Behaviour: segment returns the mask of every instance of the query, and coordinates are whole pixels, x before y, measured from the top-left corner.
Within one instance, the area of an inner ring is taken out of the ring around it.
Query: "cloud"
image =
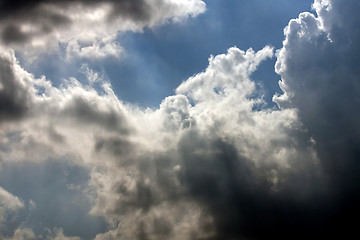
[[[32,101],[31,88],[29,89],[31,84],[31,80],[29,80],[30,74],[29,74],[22,70],[20,66],[16,64],[16,60],[12,51],[7,49],[1,48],[0,63],[0,69],[1,67],[0,76],[0,123],[5,120],[12,120],[17,119],[23,116],[28,113],[28,110]]]
[[[274,50],[267,46],[257,52],[252,49],[243,51],[235,47],[229,48],[227,53],[211,56],[206,69],[184,81],[176,90],[175,94],[164,99],[158,109],[143,109],[120,100],[113,91],[110,84],[86,67],[81,70],[90,80],[86,84],[72,78],[66,80],[57,88],[45,77],[36,78],[21,68],[12,51],[4,47],[0,56],[1,78],[0,99],[4,99],[0,112],[1,145],[0,150],[0,167],[4,171],[11,169],[33,169],[34,173],[44,172],[44,179],[37,180],[57,185],[55,196],[65,192],[66,200],[80,196],[90,199],[89,214],[83,217],[102,216],[110,226],[91,235],[96,239],[262,239],[270,235],[280,239],[324,236],[328,234],[354,232],[356,223],[350,220],[359,213],[359,173],[359,91],[359,19],[357,14],[350,14],[358,11],[359,5],[355,0],[344,4],[337,0],[316,0],[313,6],[317,16],[311,13],[301,13],[297,19],[291,20],[285,30],[285,38],[282,49],[276,51],[276,71],[281,77],[280,86],[284,93],[273,96],[280,109],[270,109],[265,106],[260,87],[250,78],[261,62],[274,56]],[[174,6],[173,2],[159,1],[159,12],[141,8],[150,2],[139,1],[142,5],[134,5],[127,1],[111,2],[38,2],[28,6],[30,13],[47,8],[66,13],[77,10],[96,9],[104,11],[103,19],[126,20],[124,29],[137,31],[146,26],[152,26],[166,19],[186,16],[190,13],[197,14],[202,8],[186,8],[190,6],[204,6],[198,1],[185,1],[184,5]],[[3,209],[20,209],[24,203],[0,187],[0,195],[4,196]],[[62,221],[57,222],[63,230],[50,231],[48,239],[67,239],[65,235],[89,236],[80,231],[76,234],[66,234],[72,229]],[[14,228],[13,238],[35,238],[37,232],[25,227]],[[37,211],[49,209],[40,195],[28,196],[26,201],[35,201]],[[67,163],[79,170],[67,175],[55,174],[39,166],[69,171]],[[6,10],[22,15],[23,5],[5,4]],[[128,15],[116,7],[124,4],[131,10]],[[74,182],[64,191],[64,178]],[[64,200],[55,206],[75,207]],[[70,14],[68,18],[73,29],[78,28]],[[2,12],[1,18],[4,25],[10,17]],[[51,33],[65,34],[54,25]],[[23,42],[30,43],[35,39],[29,34]],[[77,173],[83,177],[79,181],[71,180]],[[25,15],[19,18],[19,24],[28,19]],[[27,177],[17,173],[20,182]],[[74,194],[69,190],[84,189]]]
[[[13,232],[20,228],[28,228],[32,230],[36,236],[40,235],[44,236],[57,234],[50,234],[49,229],[53,232],[57,228],[62,228],[66,236],[80,236],[84,239],[90,239],[98,233],[106,230],[106,222],[100,217],[90,216],[89,212],[92,206],[92,194],[88,187],[89,175],[89,170],[85,167],[80,166],[68,159],[62,158],[60,159],[48,159],[43,162],[34,163],[30,159],[25,162],[8,162],[2,163],[0,173],[0,181],[4,187],[20,198],[23,203],[23,207],[16,212],[16,218],[11,221],[5,221],[0,236],[13,236]],[[13,216],[15,211],[12,211],[9,216]]]
[[[358,80],[359,71],[357,67],[359,57],[356,51],[359,47],[358,40],[360,39],[358,23],[359,19],[355,16],[348,18],[349,14],[359,8],[359,3],[350,0],[344,7],[339,1],[315,1],[314,7],[319,17],[306,13],[301,14],[298,19],[291,21],[285,30],[286,38],[284,46],[278,53],[278,59],[276,65],[276,70],[282,77],[280,84],[285,94],[274,98],[282,107],[296,107],[302,122],[316,142],[316,147],[324,165],[336,182],[340,185],[344,184],[348,187],[358,187],[356,181],[346,182],[357,175],[356,159],[358,155],[359,137],[358,138],[359,126],[358,121],[360,116],[357,110],[360,103],[358,97],[360,90]]]
[[[125,239],[131,236],[136,236],[140,239],[177,239],[178,235],[186,239],[223,239],[250,236],[260,237],[273,231],[271,219],[285,225],[292,214],[301,223],[299,219],[309,214],[312,198],[321,196],[318,184],[309,184],[313,180],[320,179],[321,173],[317,168],[317,157],[310,138],[303,134],[294,109],[278,110],[254,109],[263,103],[256,86],[250,78],[251,74],[262,60],[272,56],[272,49],[267,47],[257,52],[250,49],[246,52],[235,47],[229,49],[227,54],[223,54],[210,58],[208,69],[190,78],[179,86],[176,95],[164,99],[158,110],[145,112],[146,124],[138,126],[134,134],[142,140],[135,141],[135,151],[126,155],[113,151],[122,147],[111,143],[109,150],[114,156],[113,167],[97,169],[92,173],[92,183],[97,192],[97,199],[91,213],[103,215],[110,222],[121,221],[117,228],[106,233],[98,235],[97,239]],[[158,232],[156,227],[159,218],[168,223],[166,232]],[[288,193],[300,200],[287,200]],[[184,209],[192,208],[190,216],[185,215]],[[177,212],[181,213],[176,220],[172,214]],[[295,225],[286,224],[289,229],[294,230]],[[140,123],[145,120],[138,119],[130,122]],[[180,232],[178,226],[188,225]],[[142,142],[155,144],[141,146]],[[284,215],[283,218],[274,214]]]
[[[0,20],[1,31],[0,36],[2,44],[33,56],[41,52],[50,51],[48,49],[65,48],[67,53],[68,58],[74,57],[89,58],[102,58],[110,56],[118,56],[122,51],[122,47],[115,41],[119,32],[132,31],[141,31],[146,27],[153,27],[168,21],[180,21],[190,16],[195,16],[205,11],[205,3],[200,0],[189,0],[177,2],[168,0],[154,1],[145,0],[95,1],[86,1],[82,0],[70,1],[59,1],[61,0],[49,1],[40,0],[38,1],[1,1]]]
[[[44,77],[37,79],[20,68],[12,52],[7,55],[7,64],[18,70],[11,81],[20,82],[22,74],[27,76],[30,104],[26,114],[15,124],[11,121],[4,121],[2,128],[3,136],[2,165],[5,170],[10,163],[26,166],[30,162],[43,165],[51,159],[65,159],[90,171],[89,188],[92,198],[91,214],[104,217],[115,228],[107,233],[99,234],[97,238],[127,238],[131,236],[152,239],[201,238],[238,236],[245,228],[236,229],[234,223],[244,210],[235,203],[238,195],[244,195],[247,199],[256,198],[249,189],[255,189],[266,196],[291,184],[287,181],[289,172],[298,171],[301,167],[298,161],[303,158],[302,167],[315,165],[316,156],[308,139],[294,139],[289,131],[302,132],[294,110],[268,110],[260,108],[263,101],[256,85],[250,78],[259,63],[274,54],[270,46],[256,52],[251,49],[245,52],[233,46],[228,53],[209,58],[209,67],[203,72],[189,79],[179,86],[176,95],[165,98],[158,109],[140,109],[120,101],[112,91],[109,82],[98,80],[101,88],[96,90],[92,86],[92,73],[88,84],[82,84],[75,79],[66,80],[61,87],[56,88]],[[228,205],[233,207],[235,216],[229,217],[229,212],[219,210]],[[243,218],[253,219],[247,213]],[[221,198],[212,201],[220,193]],[[30,196],[35,202],[37,196]],[[228,232],[224,225],[231,227]]]
[[[81,238],[77,237],[68,237],[63,234],[63,230],[61,229],[53,229],[52,231],[48,229],[46,235],[47,236],[37,235],[29,228],[19,228],[14,231],[14,233],[12,237],[6,237],[1,239],[8,240],[33,240],[37,239],[54,240],[81,240]]]
[[[11,219],[11,215],[15,213],[20,209],[24,207],[24,203],[17,197],[13,195],[0,186],[0,229],[3,228],[3,224],[4,224]]]
[[[332,195],[333,207],[329,212],[329,219],[326,219],[328,226],[336,226],[339,231],[346,229],[352,231],[353,223],[347,220],[339,221],[346,216],[356,216],[359,211],[357,204],[359,197],[358,191],[359,187],[359,165],[358,161],[360,141],[359,134],[359,102],[360,87],[358,79],[359,73],[358,64],[360,59],[358,53],[360,36],[359,31],[359,17],[354,13],[360,9],[358,1],[349,1],[345,4],[337,0],[330,1],[315,1],[313,6],[318,16],[308,13],[301,13],[298,19],[291,20],[285,31],[286,38],[284,42],[284,47],[277,53],[278,57],[276,65],[276,70],[282,77],[280,85],[285,94],[273,98],[284,108],[291,107],[297,109],[299,118],[308,131],[308,135],[312,137],[316,143],[315,147],[322,165],[330,182]]]
[[[31,229],[27,228],[18,228],[20,229],[16,229],[12,237],[10,238],[3,238],[6,240],[31,240],[36,239],[36,237],[34,233]]]

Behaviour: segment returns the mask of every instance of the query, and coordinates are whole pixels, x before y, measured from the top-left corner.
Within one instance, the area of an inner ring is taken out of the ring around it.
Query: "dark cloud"
[[[60,29],[70,24],[71,20],[65,15],[52,10],[46,10],[41,8],[41,3],[48,2],[48,1],[33,2],[31,1],[23,1],[11,3],[10,1],[3,1],[0,13],[0,23],[3,29],[1,35],[2,42],[7,45],[25,44],[35,38],[38,38],[50,34],[56,29]],[[24,30],[24,24],[28,26],[28,30]]]
[[[108,139],[98,139],[96,140],[95,149],[96,152],[105,151],[111,152],[114,156],[123,156],[131,152],[133,147],[131,143],[125,139],[117,138],[112,138]]]
[[[106,3],[106,4],[110,4],[113,6],[112,11],[110,16],[115,17],[119,15],[135,20],[145,20],[149,14],[150,9],[145,0],[103,0],[99,1],[95,0],[44,0],[28,1],[22,0],[8,1],[4,0],[0,2],[0,18],[4,19],[11,16],[17,15],[17,17],[25,17],[27,18],[31,16],[32,11],[38,10],[47,5],[54,6],[58,8],[68,9],[73,5],[79,4],[85,7],[90,5],[91,7]]]
[[[119,109],[116,109],[116,106],[108,105],[103,106],[96,101],[92,102],[80,93],[77,97],[75,94],[71,100],[67,102],[63,109],[62,108],[59,114],[62,117],[71,119],[75,122],[79,122],[87,125],[89,124],[102,127],[111,131],[115,131],[121,134],[127,134],[131,131],[128,123],[127,122],[126,118]]]
[[[28,36],[19,29],[16,25],[12,24],[5,27],[2,34],[3,34],[2,38],[3,42],[7,44],[12,42],[17,43],[19,43],[27,41],[29,38],[29,36]]]
[[[332,214],[331,201],[326,200],[328,196],[322,186],[311,181],[322,181],[316,175],[308,174],[301,171],[315,171],[310,168],[291,173],[285,171],[279,176],[285,177],[285,184],[275,192],[268,180],[268,174],[277,166],[255,166],[253,161],[240,155],[232,143],[221,139],[213,139],[192,132],[180,142],[180,152],[184,165],[181,176],[181,180],[189,190],[189,196],[193,197],[214,220],[213,230],[215,230],[214,236],[209,239],[261,239],[271,236],[278,239],[286,239],[290,237],[296,239],[302,239],[310,234],[314,236],[320,236],[327,231],[329,222],[327,218]]]
[[[356,1],[350,1],[344,5],[339,0],[330,1],[331,9],[326,11],[322,8],[317,11],[325,20],[326,31],[322,31],[318,26],[312,29],[312,22],[316,21],[312,15],[302,16],[301,21],[301,28],[309,27],[311,31],[302,37],[296,37],[297,32],[295,24],[288,29],[288,41],[283,50],[286,55],[277,62],[280,73],[283,77],[285,91],[290,93],[289,99],[290,105],[299,109],[299,116],[311,135],[315,139],[317,149],[323,164],[333,179],[335,185],[344,191],[348,188],[358,189],[357,183],[359,150],[360,142],[360,128],[359,124],[360,116],[359,108],[360,104],[359,96],[360,92],[359,76],[360,72],[358,65],[360,58],[358,53],[360,36],[359,17],[353,14],[351,18],[346,17],[352,12],[360,10],[360,4]],[[281,65],[286,66],[286,70],[280,70]]]
[[[88,28],[87,34],[95,29],[90,26],[86,25],[85,16],[90,14],[99,15],[96,10],[102,10],[101,16],[91,18],[88,22],[92,22],[99,25],[98,30],[101,29],[108,32],[111,27],[115,29],[110,33],[116,35],[118,30],[138,30],[169,18],[180,16],[186,16],[192,12],[200,12],[204,10],[203,2],[196,0],[187,3],[175,4],[165,0],[158,1],[138,0],[104,0],[100,1],[90,0],[48,0],[26,1],[0,1],[0,25],[2,29],[0,32],[2,42],[6,45],[13,47],[19,47],[25,45],[34,46],[39,44],[39,41],[44,41],[42,45],[49,45],[51,41],[47,38],[50,38],[57,43],[56,37],[60,37],[66,44],[69,39],[74,40],[76,33],[84,30],[84,27]],[[188,4],[197,4],[199,8],[190,9],[190,12],[181,8]],[[86,38],[82,40],[91,43],[96,42],[95,39]],[[74,16],[81,14],[82,18]],[[65,35],[71,35],[67,40]],[[98,39],[102,37],[97,34]]]
[[[8,51],[4,51],[0,56],[0,123],[7,120],[16,120],[26,115],[32,102],[31,89],[31,85],[27,83],[26,75],[21,79],[19,75],[20,70],[18,69],[12,56]]]
[[[327,5],[326,1],[315,1],[315,6],[321,21],[310,14],[302,14],[297,22],[293,21],[289,24],[286,34],[287,40],[279,54],[277,65],[277,70],[282,77],[282,87],[288,96],[283,99],[277,99],[280,105],[298,108],[299,117],[310,135],[316,142],[315,147],[326,175],[330,182],[331,194],[331,200],[327,199],[324,204],[333,201],[333,207],[327,219],[320,219],[324,222],[329,223],[328,229],[337,229],[333,232],[345,232],[349,233],[355,231],[355,225],[350,219],[358,215],[360,210],[357,203],[360,198],[359,172],[360,126],[359,98],[360,92],[359,76],[360,72],[358,66],[360,59],[358,52],[360,39],[359,16],[353,13],[360,10],[360,4],[356,1],[349,1],[345,4],[337,0],[333,0]],[[322,23],[326,29],[321,28]]]

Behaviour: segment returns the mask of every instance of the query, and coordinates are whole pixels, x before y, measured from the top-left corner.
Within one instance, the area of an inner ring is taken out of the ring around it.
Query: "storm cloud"
[[[0,54],[0,144],[0,215],[0,236],[5,239],[210,239],[261,239],[272,237],[279,239],[302,239],[312,237],[324,237],[334,234],[350,235],[356,231],[356,223],[351,220],[359,214],[359,187],[360,127],[359,42],[359,2],[350,0],[345,4],[339,0],[315,0],[313,7],[314,13],[301,13],[298,18],[292,19],[284,30],[285,38],[281,49],[275,50],[269,46],[257,51],[250,49],[243,51],[236,47],[229,48],[226,53],[210,57],[207,68],[182,82],[171,96],[165,98],[157,109],[144,109],[122,101],[117,97],[108,81],[100,78],[96,80],[100,87],[93,87],[94,79],[88,74],[88,82],[81,82],[74,78],[66,79],[61,86],[55,86],[45,76],[38,78],[21,68],[10,45],[18,51],[35,39],[30,32],[17,32],[21,24],[30,23],[42,30],[44,19],[30,19],[29,15],[41,11],[47,12],[46,18],[59,14],[64,17],[39,34],[47,37],[56,32],[61,40],[64,26],[77,26],[73,18],[66,15],[76,9],[103,9],[105,15],[100,20],[107,22],[121,20],[130,25],[120,29],[138,31],[146,26],[152,26],[164,20],[202,13],[204,7],[202,1],[186,1],[178,6],[171,1],[73,1],[1,2],[0,23],[5,29],[2,34],[4,49]],[[275,71],[282,77],[279,84],[283,92],[272,97],[277,108],[267,108],[258,84],[252,80],[252,75],[264,60],[276,57]],[[82,223],[75,226],[68,221],[76,216]],[[93,226],[96,231],[87,232],[85,223]],[[10,26],[11,18],[16,18],[15,27]],[[47,221],[45,226],[33,222]],[[45,182],[46,189],[37,187]]]

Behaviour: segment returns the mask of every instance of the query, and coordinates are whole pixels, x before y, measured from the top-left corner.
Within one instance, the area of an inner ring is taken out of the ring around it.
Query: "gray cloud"
[[[145,27],[151,27],[169,20],[177,20],[202,13],[205,9],[205,4],[200,0],[194,0],[184,1],[179,4],[166,0],[157,1],[141,0],[115,0],[96,1],[74,0],[76,1],[64,0],[54,0],[50,1],[42,0],[36,1],[0,1],[0,37],[2,44],[12,47],[27,54],[36,55],[49,49],[56,49],[59,43],[67,47],[67,57],[72,57],[76,56],[85,57],[94,57],[117,56],[121,51],[121,47],[114,41],[119,31],[140,31]]]
[[[29,1],[21,1],[1,1],[0,6],[1,8],[0,17],[4,19],[10,16],[17,15],[17,18],[22,16],[26,18],[32,15],[31,12],[41,8],[45,5],[53,5],[58,8],[62,8],[66,9],[72,7],[70,6],[78,4],[82,5],[95,6],[105,3],[111,4],[114,7],[111,13],[114,17],[117,15],[123,15],[136,21],[142,19],[146,20],[150,14],[149,11],[151,10],[148,5],[148,2],[144,0],[134,0],[136,1],[128,0],[107,0],[103,1],[89,0],[53,0],[49,1],[45,0]]]
[[[326,217],[331,211],[331,204],[326,201],[329,196],[324,181],[316,168],[311,163],[307,162],[306,156],[301,156],[301,147],[297,146],[299,158],[294,160],[289,169],[282,169],[278,165],[264,163],[260,166],[256,166],[253,161],[241,155],[237,150],[233,143],[215,136],[203,136],[196,132],[185,136],[180,143],[180,151],[184,165],[181,176],[182,180],[189,190],[188,194],[197,200],[213,219],[211,229],[215,231],[212,239],[263,239],[270,235],[280,239],[287,239],[289,235],[295,235],[294,239],[302,239],[310,234],[317,236],[321,231],[325,231],[328,226]],[[273,172],[277,172],[276,176],[281,182],[278,188],[274,189],[273,183],[270,179]],[[299,161],[303,161],[303,167],[299,166]]]
[[[276,66],[276,70],[282,77],[281,87],[286,94],[275,99],[282,107],[294,107],[298,109],[299,117],[310,135],[316,142],[315,148],[328,178],[330,179],[334,203],[333,210],[329,216],[329,228],[336,227],[339,232],[346,230],[349,234],[354,230],[354,226],[349,217],[357,215],[359,211],[357,204],[359,197],[359,150],[360,145],[359,130],[360,115],[358,110],[360,103],[359,98],[360,90],[358,78],[359,74],[358,64],[360,59],[358,53],[360,36],[359,31],[359,17],[353,13],[360,10],[360,4],[356,1],[348,1],[345,5],[340,1],[334,0],[332,1],[315,1],[315,9],[319,16],[317,18],[311,14],[301,14],[298,20],[290,22],[286,32],[286,40],[283,47],[278,54],[278,60]]]
[[[29,79],[27,79],[29,76],[19,74],[19,68],[18,70],[14,59],[9,51],[3,50],[0,56],[0,123],[7,120],[11,120],[18,119],[22,117],[27,113],[32,101],[31,91]]]
[[[82,0],[71,1],[67,0],[54,0],[50,1],[42,0],[37,1],[1,1],[0,6],[0,20],[5,23],[5,27],[2,33],[2,39],[5,44],[24,44],[28,41],[39,36],[49,34],[55,31],[76,23],[67,15],[72,6],[80,6],[85,9],[88,8],[93,11],[98,7],[104,4],[109,4],[112,10],[108,12],[106,18],[109,22],[111,21],[119,16],[136,22],[141,21],[146,21],[150,16],[151,9],[144,0],[140,0],[132,1],[128,0],[112,1],[96,1],[92,0],[88,1]],[[39,30],[32,32],[25,32],[22,26],[24,23],[31,25]]]
[[[130,128],[127,123],[125,118],[119,109],[105,109],[109,112],[102,110],[96,102],[92,103],[87,99],[80,95],[81,96],[74,96],[64,107],[59,114],[62,117],[66,118],[75,119],[74,121],[89,124],[100,125],[101,128],[105,128],[111,131],[117,131],[121,134],[128,134]]]

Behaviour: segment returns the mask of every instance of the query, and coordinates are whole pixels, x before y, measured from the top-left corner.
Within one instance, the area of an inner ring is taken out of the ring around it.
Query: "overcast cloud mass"
[[[360,197],[360,53],[360,3],[356,0],[315,0],[312,6],[314,12],[305,12],[290,21],[285,28],[283,45],[279,50],[267,45],[257,51],[229,46],[228,52],[210,57],[207,68],[183,81],[175,90],[174,94],[165,98],[157,109],[143,108],[122,100],[112,88],[111,81],[85,64],[80,70],[86,77],[86,82],[70,77],[57,86],[45,75],[38,77],[24,69],[17,57],[21,55],[25,61],[33,62],[52,51],[65,54],[67,59],[102,59],[121,56],[124,50],[117,37],[126,32],[139,32],[165,24],[180,24],[206,13],[206,5],[202,0],[72,1],[40,1],[0,1],[0,240],[28,240],[32,239],[63,240],[93,239],[97,240],[134,239],[144,240],[159,239],[314,239],[339,234],[345,238],[356,232]],[[252,75],[267,59],[276,59],[274,70],[279,75],[281,92],[272,97],[278,107],[270,108],[264,99],[262,87],[252,79]]]

